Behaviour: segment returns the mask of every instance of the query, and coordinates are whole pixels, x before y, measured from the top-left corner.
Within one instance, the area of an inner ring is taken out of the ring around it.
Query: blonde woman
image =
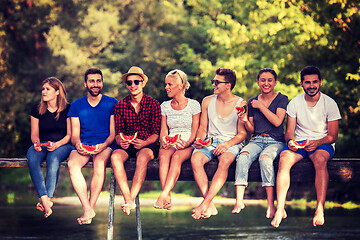
[[[65,89],[61,81],[53,77],[49,77],[42,82],[42,95],[41,102],[33,106],[31,113],[31,140],[33,144],[28,150],[27,155],[29,169],[30,175],[35,187],[41,202],[36,205],[36,208],[44,213],[45,218],[49,217],[52,213],[53,202],[51,201],[56,185],[58,179],[60,162],[65,161],[74,147],[69,143],[71,135],[70,119],[66,116],[70,106],[67,102]],[[40,164],[46,159],[47,167],[46,179],[44,180],[43,173]],[[39,145],[47,142],[47,146]]]
[[[161,128],[160,135],[161,147],[159,153],[159,173],[161,185],[163,190],[154,206],[156,209],[165,209],[170,210],[172,206],[171,201],[170,193],[176,182],[180,174],[182,164],[185,160],[190,159],[193,149],[192,143],[194,142],[199,123],[201,109],[199,102],[185,97],[185,92],[190,86],[187,79],[187,75],[181,70],[176,69],[167,73],[165,80],[165,87],[168,97],[173,99],[161,103]],[[162,140],[164,136],[174,136],[179,133],[181,137],[179,141],[176,145],[172,146]]]

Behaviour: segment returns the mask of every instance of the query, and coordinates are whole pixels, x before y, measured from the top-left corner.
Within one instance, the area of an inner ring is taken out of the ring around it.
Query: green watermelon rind
[[[236,106],[236,111],[240,112],[241,114],[245,114],[247,111],[247,105],[242,105],[244,106]],[[245,109],[243,110],[245,111],[241,111],[241,108]]]

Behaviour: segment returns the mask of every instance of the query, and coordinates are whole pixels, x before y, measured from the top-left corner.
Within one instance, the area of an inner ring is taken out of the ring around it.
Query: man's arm
[[[305,148],[306,151],[312,151],[316,149],[319,146],[326,144],[331,144],[336,142],[338,135],[338,120],[334,120],[336,121],[332,121],[328,122],[328,135],[320,139],[316,140],[310,140],[306,147]]]
[[[86,154],[83,149],[80,148],[81,139],[80,138],[80,121],[78,117],[71,117],[71,127],[72,131],[71,140],[72,143],[80,154],[85,155],[87,155]]]
[[[244,122],[238,119],[237,124],[237,129],[238,133],[231,139],[230,140],[218,145],[214,150],[213,153],[215,156],[219,156],[220,155],[226,151],[231,147],[244,141],[247,135],[247,133]]]
[[[208,96],[203,99],[201,106],[201,110],[200,123],[196,136],[196,138],[201,138],[199,139],[204,140],[205,139],[207,135],[208,125],[208,107],[212,97],[214,96]],[[197,148],[202,148],[202,145],[198,144],[196,140],[193,145]]]
[[[112,144],[115,138],[115,126],[114,115],[111,115],[110,118],[110,132],[108,137],[103,144],[99,144],[99,148],[97,153],[102,151]]]
[[[285,135],[285,140],[290,150],[295,151],[298,149],[294,143],[294,136],[296,125],[296,118],[292,117],[291,118],[288,114],[287,116],[287,123]]]

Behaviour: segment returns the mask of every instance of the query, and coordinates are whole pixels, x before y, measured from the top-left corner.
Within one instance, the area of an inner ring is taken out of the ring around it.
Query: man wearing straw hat
[[[161,112],[159,103],[154,99],[144,94],[143,90],[149,78],[144,74],[142,69],[133,65],[127,73],[122,76],[122,79],[130,93],[130,95],[124,98],[117,103],[114,110],[115,124],[115,138],[117,146],[111,157],[111,162],[114,170],[114,174],[124,198],[125,203],[120,207],[125,214],[129,215],[131,210],[135,208],[135,199],[139,192],[145,178],[147,169],[148,162],[156,157],[159,148],[158,141],[160,130]],[[136,158],[136,168],[130,190],[129,187],[127,177],[124,166],[125,161],[129,158]],[[125,136],[136,136],[135,140],[126,140]]]

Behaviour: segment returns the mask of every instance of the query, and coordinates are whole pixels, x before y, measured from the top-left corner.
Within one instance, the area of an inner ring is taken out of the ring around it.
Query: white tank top
[[[235,108],[235,106],[240,106],[240,105],[243,100],[240,96],[239,99],[234,107],[234,109],[230,114],[230,115],[225,118],[220,118],[217,113],[216,110],[216,105],[217,95],[214,95],[212,98],[208,107],[208,131],[207,136],[208,138],[212,137],[216,139],[220,139],[222,141],[227,141],[231,139],[235,136],[236,136],[238,132],[237,129],[238,117]]]

